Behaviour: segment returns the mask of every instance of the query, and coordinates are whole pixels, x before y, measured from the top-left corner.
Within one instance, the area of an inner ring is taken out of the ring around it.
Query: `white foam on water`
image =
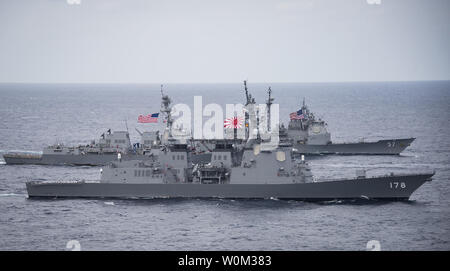
[[[27,195],[23,194],[9,193],[3,193],[5,194],[0,194],[0,197],[4,197],[15,196],[25,196]]]
[[[29,120],[38,119],[41,117],[37,116],[21,116],[23,117],[19,117],[24,120]]]

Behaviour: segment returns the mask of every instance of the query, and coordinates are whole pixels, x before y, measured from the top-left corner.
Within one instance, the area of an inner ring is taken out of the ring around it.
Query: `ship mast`
[[[247,82],[248,81],[244,80],[244,86],[246,98],[246,104],[244,105],[248,105],[250,103],[251,95],[249,95],[247,86]]]
[[[309,115],[308,110],[306,106],[305,99],[305,97],[303,97],[302,110],[302,112],[304,116],[308,116]],[[304,126],[304,122],[306,122],[305,118],[304,118],[300,120],[301,129],[304,130],[307,128]]]
[[[248,110],[245,110],[245,118],[244,122],[246,138],[247,140],[250,136],[250,123],[249,121],[250,115]],[[253,102],[254,102],[254,98],[253,100],[251,94],[249,94],[247,84],[247,80],[244,80],[244,86],[246,98],[245,108],[246,107]]]
[[[161,107],[161,111],[166,117],[166,127],[168,130],[168,138],[172,138],[172,127],[173,121],[171,115],[171,110],[170,103],[171,105],[171,100],[168,95],[164,95],[163,90],[163,85],[161,85],[161,94],[162,98]]]
[[[246,106],[245,115],[245,123],[246,139],[248,139],[253,131],[249,130],[253,127],[250,127],[250,114],[252,114],[252,118],[256,116],[255,122],[256,120],[256,129],[258,129],[257,134],[257,138],[259,138],[259,119],[258,115],[259,115],[255,106],[255,100],[252,96],[248,91],[247,85],[247,81],[245,79],[244,82],[244,86],[246,97],[246,101],[245,108]]]
[[[268,90],[268,99],[266,103],[268,112],[267,121],[267,131],[270,131],[270,127],[271,121],[270,116],[271,118],[271,105],[273,104],[274,98],[271,97],[271,93],[272,93],[271,87],[269,87]]]
[[[247,82],[248,81],[244,80],[244,86],[246,97],[246,104],[245,104],[246,106],[250,104],[255,104],[255,100],[254,97],[253,99],[251,94],[249,94],[247,86]]]

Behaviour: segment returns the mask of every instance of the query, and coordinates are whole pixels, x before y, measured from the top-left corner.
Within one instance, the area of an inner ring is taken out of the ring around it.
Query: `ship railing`
[[[18,151],[9,151],[1,155],[4,157],[8,157],[25,158],[33,158],[37,159],[42,157],[42,152],[36,152]]]
[[[29,181],[29,183],[34,184],[75,184],[82,183],[85,181],[81,180],[55,180],[57,181],[49,180],[35,180],[33,181]]]
[[[435,173],[435,171],[425,171],[427,172],[409,173],[397,173],[391,172],[386,174],[380,175],[367,176],[363,178],[360,177],[362,176],[356,176],[349,178],[342,177],[340,178],[325,178],[315,179],[320,182],[325,181],[335,181],[354,180],[356,181],[361,180],[365,180],[381,178],[396,177],[404,177],[420,175],[432,175],[432,177]]]
[[[27,183],[40,185],[40,184],[44,185],[49,184],[74,184],[93,183],[100,183],[100,181],[98,180],[88,180],[80,179],[77,179],[73,180],[55,180],[57,181],[49,180],[36,180],[30,181]]]
[[[5,154],[41,154],[44,152],[40,151],[29,151],[15,150],[11,150],[4,153]]]

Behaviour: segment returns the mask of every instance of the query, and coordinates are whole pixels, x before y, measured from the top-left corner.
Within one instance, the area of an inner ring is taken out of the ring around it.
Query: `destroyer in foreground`
[[[242,151],[234,150],[232,144],[217,144],[213,153],[211,163],[205,164],[191,164],[190,155],[184,144],[174,144],[154,153],[153,160],[143,161],[130,161],[114,162],[104,168],[99,181],[35,181],[26,183],[29,197],[72,197],[131,198],[177,198],[181,197],[194,198],[265,198],[292,199],[310,201],[321,201],[339,199],[366,199],[407,200],[413,192],[426,182],[431,180],[433,173],[404,175],[393,175],[369,178],[362,176],[352,179],[325,181],[314,181],[308,166],[304,161],[295,159],[295,152],[288,148],[278,148],[272,151],[265,151],[261,149],[259,144],[247,145]]]

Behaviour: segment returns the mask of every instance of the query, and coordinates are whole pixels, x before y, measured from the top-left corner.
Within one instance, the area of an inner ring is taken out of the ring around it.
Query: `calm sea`
[[[159,200],[28,200],[24,182],[35,179],[56,180],[99,178],[99,167],[10,166],[0,159],[0,250],[64,250],[69,239],[79,241],[83,250],[365,250],[368,240],[380,241],[382,250],[450,250],[450,81],[437,82],[407,82],[385,83],[250,84],[249,88],[258,103],[264,103],[267,87],[271,85],[276,102],[280,104],[281,121],[287,122],[289,113],[298,109],[304,97],[310,108],[315,114],[328,122],[328,128],[335,142],[365,141],[394,138],[417,137],[416,141],[400,156],[324,156],[309,158],[313,173],[318,178],[354,177],[357,169],[364,168],[372,175],[401,172],[437,171],[433,181],[426,184],[413,194],[410,202],[376,203],[366,204],[342,202],[314,203],[271,200],[173,200],[169,199]],[[160,85],[123,85],[0,84],[0,153],[14,150],[41,151],[44,146],[56,143],[75,145],[96,139],[109,128],[113,130],[129,130],[133,142],[140,141],[135,127],[142,131],[158,129],[159,124],[137,124],[137,115],[159,112],[160,103]],[[193,105],[193,95],[201,95],[204,103],[243,103],[244,95],[242,84],[168,84],[163,87],[175,102]]]

